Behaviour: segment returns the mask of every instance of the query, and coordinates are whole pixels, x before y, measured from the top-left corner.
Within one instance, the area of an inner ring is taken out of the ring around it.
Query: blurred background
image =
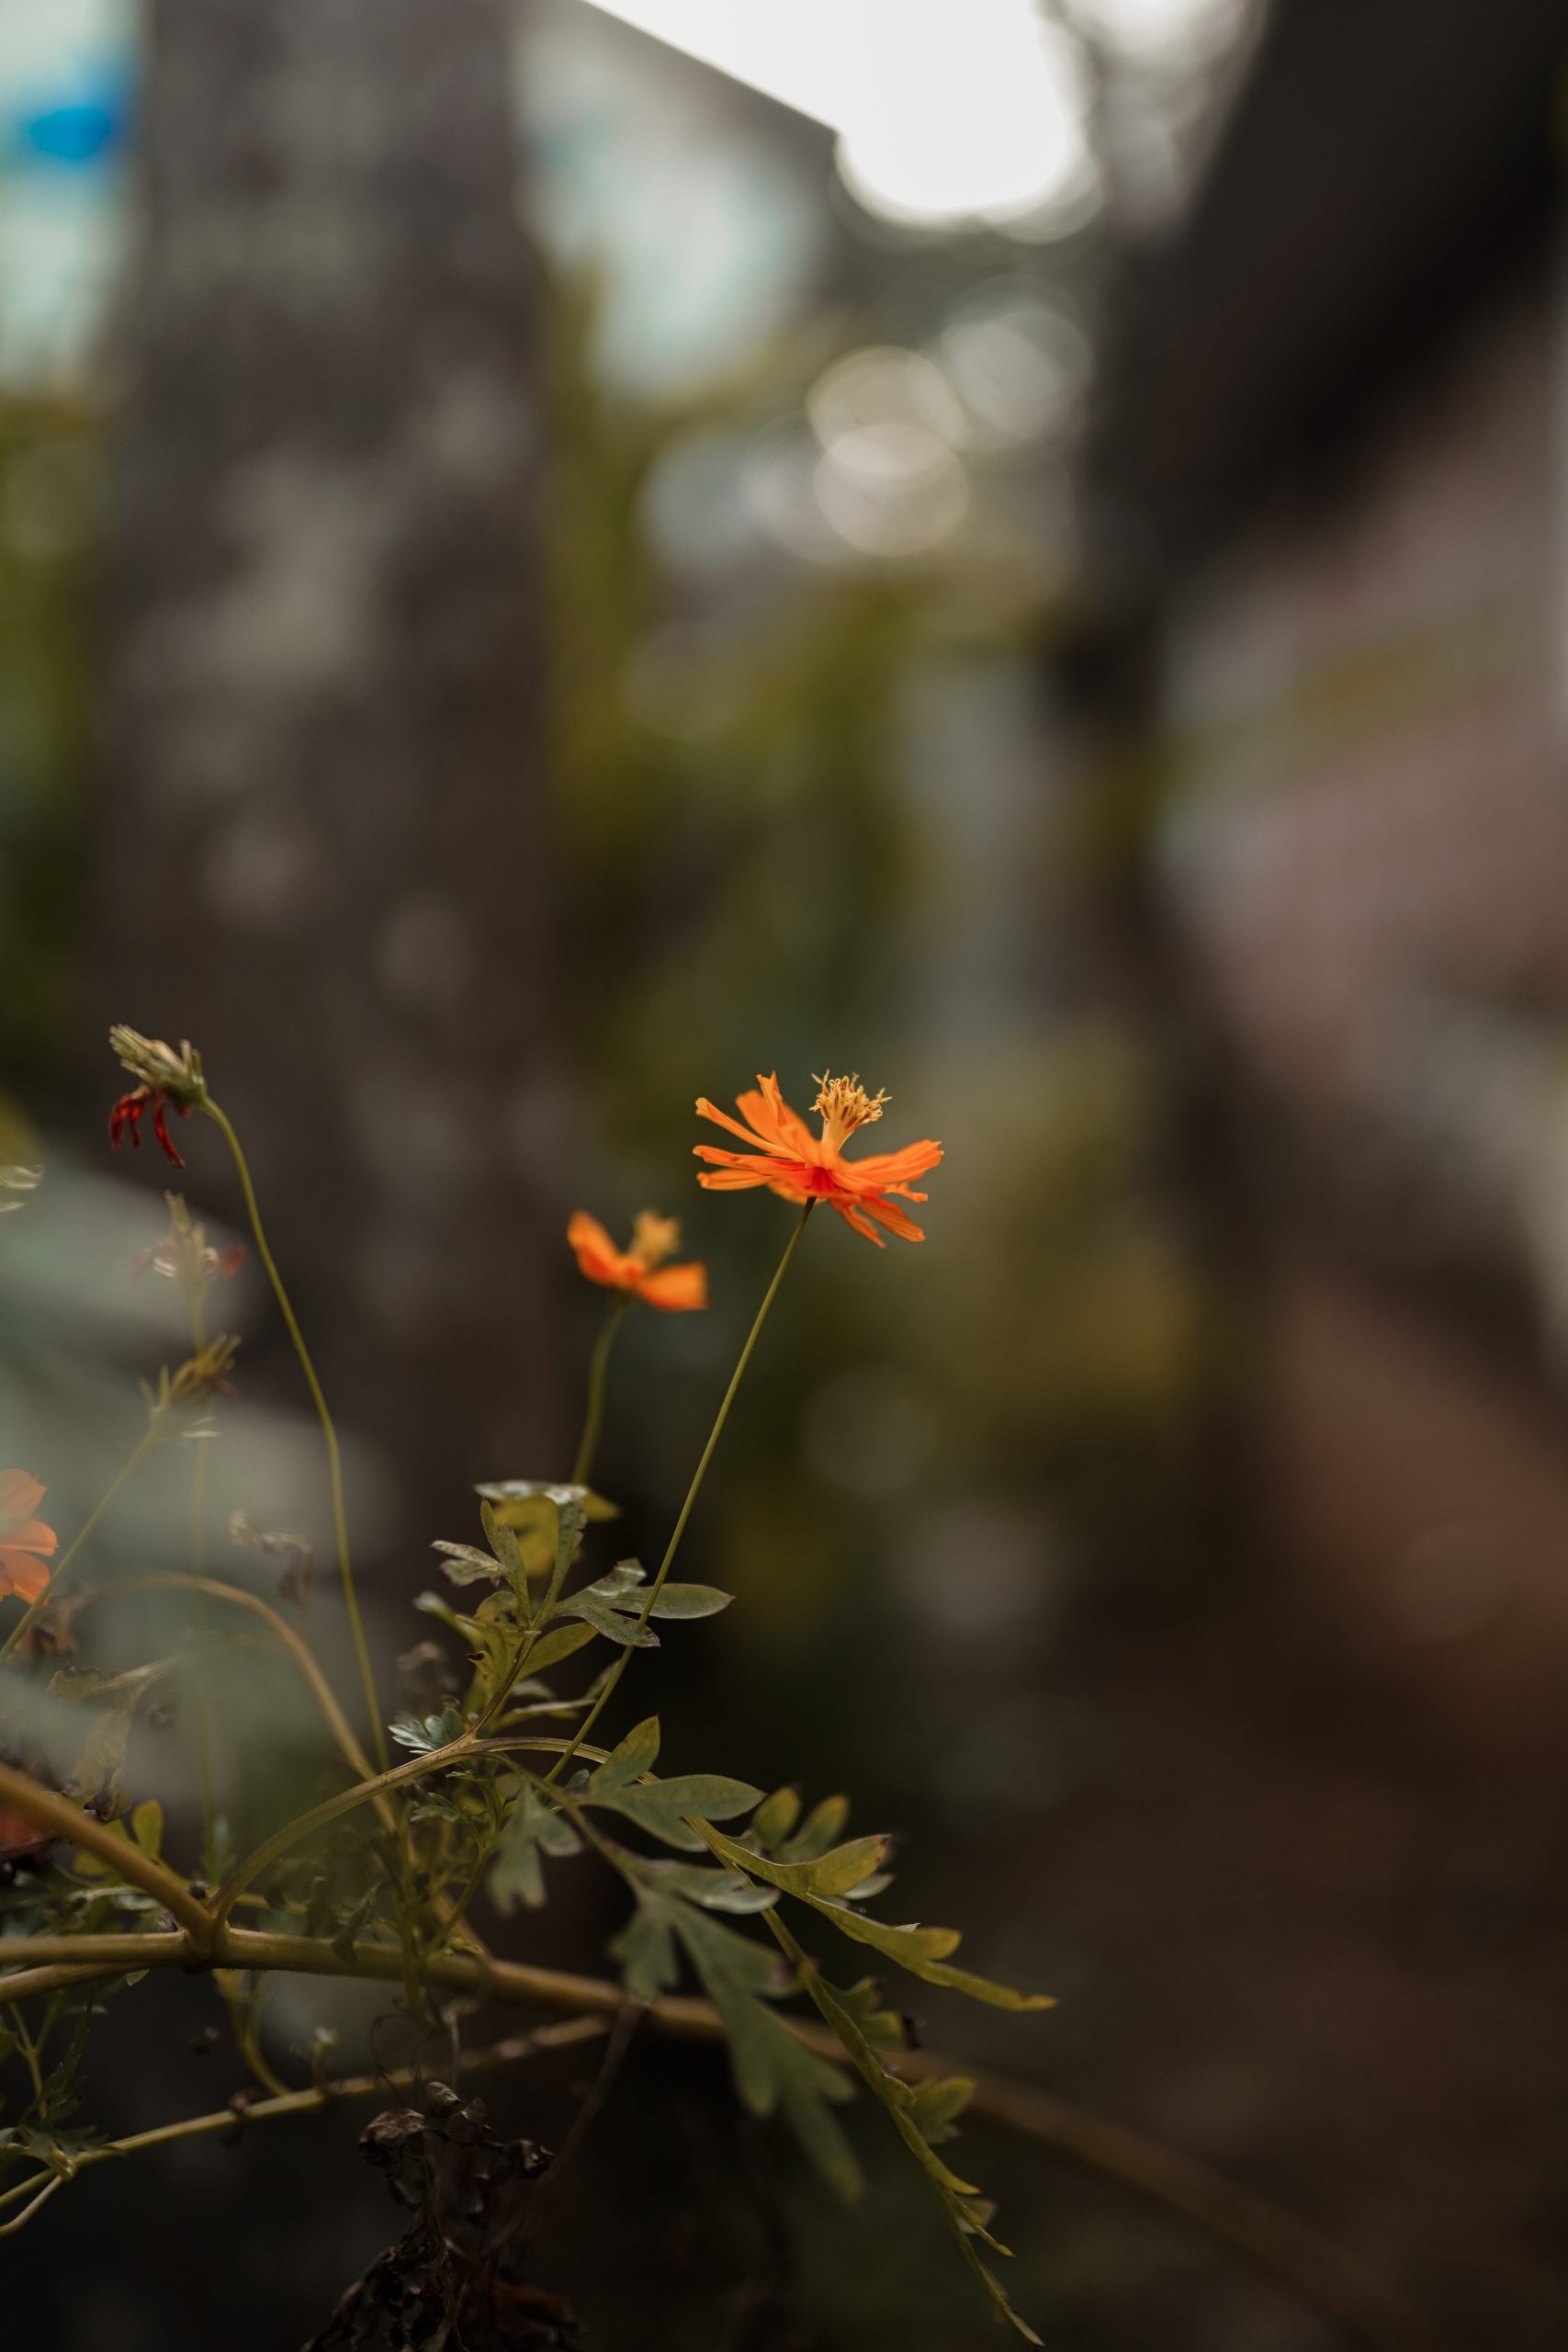
[[[273,1236],[344,1425],[378,1657],[413,1643],[433,1536],[468,1537],[476,1478],[559,1475],[598,1317],[561,1240],[569,1211],[677,1213],[714,1279],[710,1316],[629,1320],[598,1479],[655,1555],[785,1227],[777,1203],[696,1192],[692,1098],[849,1067],[894,1098],[878,1139],[944,1138],[920,1251],[814,1229],[693,1525],[688,1568],[739,1598],[639,1671],[636,1703],[682,1724],[670,1762],[852,1789],[860,1825],[906,1828],[905,1914],[964,1922],[972,1964],[1061,1996],[1043,2022],[929,2006],[931,2036],[1171,2141],[1319,2223],[1479,2352],[1568,2339],[1568,899],[1561,229],[1568,10],[1542,0],[6,0],[0,39],[0,1152],[48,1173],[0,1235],[0,1455],[46,1480],[55,1525],[77,1526],[137,1427],[134,1383],[179,1343],[124,1262],[160,1229],[162,1161],[107,1162],[108,1020],[196,1042],[251,1151]],[[637,2049],[541,2239],[539,2272],[613,2352],[978,2352],[993,2331],[897,2163],[877,2164],[869,2214],[837,2213],[773,2132],[733,2132],[719,2068]],[[352,2146],[360,2114],[96,2172],[15,2245],[7,2302],[64,2352],[300,2342],[394,2227]],[[1342,2339],[1262,2275],[1088,2175],[976,2144],[1020,2257],[1009,2284],[1050,2343],[1086,2352],[1315,2352]],[[314,1437],[261,1285],[243,1275],[222,1317],[246,1335],[209,1506],[327,1536]],[[187,2061],[193,1990],[159,1984],[107,2030],[94,2084],[120,2129],[227,2097],[226,2060]],[[567,1875],[547,1923],[497,1928],[506,1949],[584,1957],[616,1905]],[[225,1804],[241,1826],[289,1701],[252,1674]],[[184,1527],[185,1496],[154,1475],[104,1532],[106,1571]],[[492,2093],[507,2127],[558,2139],[581,2086],[570,2063]],[[182,1185],[218,1236],[239,1224],[231,1175],[203,1129]],[[310,2030],[305,1994],[274,2005],[276,2062]],[[592,2212],[614,2198],[618,2259],[604,2264]]]

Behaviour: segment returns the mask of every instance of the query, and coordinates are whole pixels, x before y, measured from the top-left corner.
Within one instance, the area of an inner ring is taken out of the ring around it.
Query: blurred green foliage
[[[94,736],[95,694],[87,591],[98,543],[100,422],[83,406],[64,400],[8,395],[0,400],[0,1078],[34,1103],[46,1100],[58,1083],[79,970],[78,883],[83,863],[84,797]]]

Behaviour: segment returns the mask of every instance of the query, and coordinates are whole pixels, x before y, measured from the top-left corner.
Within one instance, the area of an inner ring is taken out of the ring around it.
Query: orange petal
[[[767,1172],[768,1163],[761,1160],[747,1164],[738,1160],[736,1166],[698,1171],[697,1181],[702,1188],[713,1190],[740,1190],[770,1185],[771,1180]]]
[[[693,1148],[694,1154],[717,1166],[761,1171],[756,1181],[771,1181],[779,1165],[776,1158],[766,1157],[759,1153],[737,1153],[723,1148],[700,1145]]]
[[[14,1595],[29,1605],[42,1594],[50,1582],[51,1573],[43,1559],[30,1552],[8,1545],[0,1545],[0,1596]]]
[[[845,1199],[833,1196],[830,1204],[854,1230],[880,1249],[886,1246],[882,1237],[859,1211]]]
[[[775,1074],[765,1077],[759,1073],[757,1092],[749,1091],[738,1097],[738,1107],[763,1139],[773,1138],[777,1148],[789,1156],[815,1165],[819,1156],[818,1141],[806,1123],[784,1100]]]
[[[796,1204],[802,1204],[809,1198],[823,1196],[811,1194],[805,1184],[785,1175],[770,1179],[768,1188],[779,1197]]]
[[[759,1148],[776,1154],[784,1153],[784,1147],[769,1139],[768,1136],[743,1125],[717,1109],[706,1097],[699,1097],[695,1105],[697,1114],[728,1130],[754,1149]],[[755,1097],[742,1098],[742,1105],[747,1099],[756,1101]]]
[[[923,1173],[939,1163],[943,1156],[943,1146],[927,1139],[892,1152],[841,1161],[842,1172],[854,1179],[858,1187],[864,1182],[879,1193]]]
[[[859,1204],[864,1214],[900,1237],[912,1241],[923,1241],[926,1237],[923,1230],[891,1201],[881,1196],[863,1200]]]
[[[705,1266],[699,1261],[664,1267],[644,1276],[636,1285],[638,1296],[648,1305],[667,1311],[684,1311],[705,1308],[708,1303]]]
[[[0,1517],[23,1519],[30,1516],[47,1490],[41,1483],[18,1467],[0,1472]]]
[[[621,1286],[623,1280],[621,1253],[616,1250],[605,1228],[588,1213],[579,1210],[572,1216],[567,1229],[567,1238],[576,1256],[580,1270],[589,1280],[610,1286]]]

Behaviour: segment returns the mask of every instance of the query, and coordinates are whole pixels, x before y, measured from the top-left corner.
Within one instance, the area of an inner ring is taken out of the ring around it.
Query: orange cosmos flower
[[[46,1491],[44,1486],[19,1468],[0,1472],[0,1597],[14,1594],[30,1606],[47,1588],[51,1572],[45,1564],[56,1550],[57,1538],[51,1527],[31,1516]]]
[[[813,1136],[803,1119],[783,1101],[776,1076],[758,1076],[758,1089],[737,1098],[744,1126],[701,1097],[695,1104],[698,1114],[730,1131],[754,1148],[744,1153],[702,1144],[694,1148],[696,1156],[716,1165],[699,1174],[698,1182],[708,1189],[737,1190],[765,1186],[791,1202],[826,1201],[857,1231],[880,1248],[885,1245],[878,1225],[910,1241],[922,1241],[925,1234],[890,1195],[922,1202],[929,1196],[912,1188],[909,1180],[933,1168],[943,1157],[942,1145],[927,1139],[895,1152],[847,1160],[841,1147],[859,1127],[880,1119],[887,1095],[868,1096],[856,1078],[820,1077],[814,1109],[822,1117],[821,1135]]]
[[[602,1224],[581,1209],[571,1218],[566,1234],[581,1272],[589,1280],[636,1296],[654,1307],[672,1312],[705,1308],[708,1303],[705,1266],[698,1261],[671,1266],[664,1262],[681,1244],[679,1222],[645,1210],[637,1216],[629,1250],[618,1251]]]

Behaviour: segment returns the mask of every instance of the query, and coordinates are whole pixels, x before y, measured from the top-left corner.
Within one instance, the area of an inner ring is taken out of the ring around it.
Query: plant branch
[[[418,2091],[429,2078],[429,2071],[413,2064],[400,2068],[345,2077],[182,2119],[82,2151],[73,2158],[69,2175],[39,2173],[0,2193],[0,2208],[19,2201],[47,2180],[56,2185],[99,2163],[194,2138],[230,2135],[251,2122],[314,2112],[346,2100],[385,2096],[395,2091]],[[604,2037],[609,2030],[604,2018],[592,2016],[565,2019],[477,2050],[458,2052],[455,2066],[444,2070],[464,2076],[514,2064],[538,2053]],[[42,2200],[40,2196],[6,2228],[17,2230]]]
[[[977,2075],[967,2114],[1042,2151],[1062,2156],[1177,2215],[1268,2269],[1372,2352],[1440,2352],[1440,2339],[1375,2274],[1318,2231],[1177,2150],[1043,2091],[993,2075]],[[188,1935],[25,1937],[0,1947],[21,1961],[57,1959],[81,1967],[94,1953],[118,1963],[97,1971],[106,1976],[138,1968],[207,1964],[402,1982],[406,1957],[397,1945],[356,1944],[349,1955],[319,1939],[224,1927],[209,1953],[198,1951]],[[619,2018],[632,1998],[614,1982],[473,1955],[448,1952],[428,1960],[423,1972],[431,1982],[496,2003],[545,2008],[581,2020]],[[708,2001],[667,1995],[637,2009],[647,2031],[682,2041],[718,2044],[727,2038],[723,2019]],[[962,2061],[936,2050],[900,2052],[894,2072],[913,2082],[969,2075]],[[789,2018],[790,2030],[815,2053],[846,2069],[852,2063],[834,2035],[811,2021]],[[249,2113],[308,2111],[315,2093],[288,2094],[291,2105],[258,2101]],[[0,2003],[22,1996],[23,1978],[0,1977]],[[125,2147],[155,2144],[157,2135],[142,2134]],[[163,2137],[181,2136],[178,2127],[163,2127]]]
[[[182,1879],[123,1834],[118,1834],[77,1805],[10,1765],[0,1762],[0,1799],[53,1834],[93,1854],[120,1881],[155,1897],[187,1931],[196,1958],[203,1955],[211,1937],[211,1916]],[[90,1946],[92,1938],[78,1940]]]

